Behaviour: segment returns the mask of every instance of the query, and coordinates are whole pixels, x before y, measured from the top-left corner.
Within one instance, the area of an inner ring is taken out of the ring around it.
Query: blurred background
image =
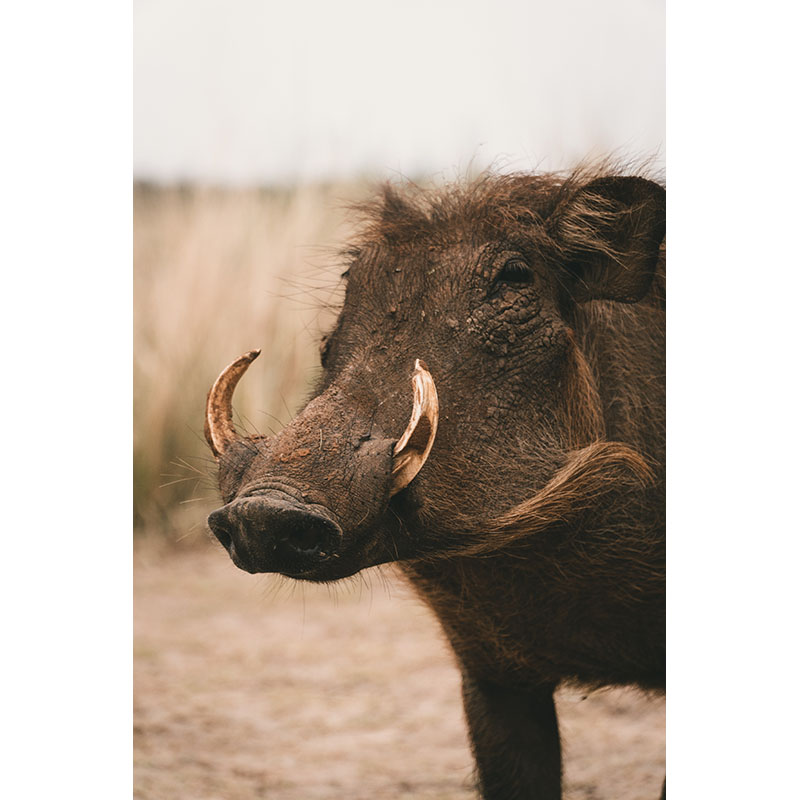
[[[351,231],[346,204],[367,197],[378,181],[403,178],[436,183],[483,170],[558,170],[608,154],[665,168],[665,12],[663,0],[435,2],[208,0],[133,0],[134,288],[135,792],[137,797],[471,797],[471,763],[461,715],[457,673],[433,619],[387,572],[370,571],[345,585],[315,589],[237,572],[205,531],[205,516],[218,504],[213,465],[202,434],[205,394],[223,366],[248,349],[263,348],[236,394],[237,421],[245,430],[276,431],[298,410],[316,375],[319,337],[333,321],[342,290],[336,253]],[[561,725],[576,736],[566,747],[568,797],[656,797],[663,774],[663,704],[620,692],[560,696]],[[591,732],[598,724],[609,732],[601,741]]]
[[[664,3],[656,0],[566,0],[556,3],[511,0],[389,3],[360,0],[277,3],[260,0],[134,0],[135,445],[135,523],[138,530],[185,531],[204,516],[206,452],[202,439],[202,410],[206,391],[222,367],[243,351],[260,346],[265,352],[236,395],[243,422],[260,429],[284,423],[314,376],[317,337],[330,321],[326,308],[335,304],[338,273],[333,254],[347,236],[345,202],[365,197],[376,180],[391,178],[442,181],[490,167],[500,170],[565,169],[583,159],[606,155],[648,160],[663,169],[665,153]]]

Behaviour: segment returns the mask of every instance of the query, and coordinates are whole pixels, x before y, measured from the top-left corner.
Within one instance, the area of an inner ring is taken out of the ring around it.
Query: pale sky
[[[663,0],[511,0],[446,2],[407,0],[401,4],[364,0],[275,2],[259,0],[134,0],[134,171],[137,178],[245,183],[281,182],[398,173],[409,176],[447,174],[494,163],[510,169],[563,168],[584,157],[608,153],[645,158],[655,156],[658,168],[665,160],[665,33]]]

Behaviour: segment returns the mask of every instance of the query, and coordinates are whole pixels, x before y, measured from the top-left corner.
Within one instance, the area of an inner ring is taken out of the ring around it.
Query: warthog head
[[[276,437],[238,435],[231,420],[234,388],[259,351],[248,352],[225,369],[209,392],[205,434],[218,463],[223,506],[209,516],[209,526],[239,567],[252,572],[277,572],[307,580],[334,580],[382,562],[481,552],[556,515],[581,512],[567,501],[578,485],[599,492],[612,473],[645,477],[647,469],[640,453],[606,440],[601,404],[572,321],[576,307],[591,299],[638,302],[650,294],[664,231],[664,189],[639,177],[555,178],[551,176],[496,176],[436,193],[385,191],[378,202],[366,209],[362,235],[348,252],[347,290],[341,315],[321,347],[323,375],[315,397]]]

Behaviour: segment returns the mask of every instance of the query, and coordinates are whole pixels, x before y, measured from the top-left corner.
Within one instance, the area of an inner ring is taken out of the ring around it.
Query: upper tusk
[[[260,349],[250,351],[241,356],[226,367],[217,379],[208,393],[204,428],[206,438],[215,456],[219,457],[228,446],[241,437],[237,434],[233,425],[232,397],[237,384],[251,363],[261,353]]]
[[[439,413],[438,397],[434,381],[424,362],[417,358],[412,379],[414,402],[410,421],[405,431],[395,446],[393,453],[394,457],[390,495],[393,495],[405,488],[415,477],[426,461],[433,445],[437,430]]]

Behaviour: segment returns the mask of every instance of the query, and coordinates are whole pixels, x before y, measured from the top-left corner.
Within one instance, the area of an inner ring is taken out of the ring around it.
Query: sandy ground
[[[140,542],[135,548],[134,797],[150,800],[208,800],[352,798],[358,800],[377,798],[459,800],[476,797],[456,667],[433,616],[390,571],[374,571],[335,587],[314,587],[271,576],[250,576],[236,569],[221,548],[210,543],[178,549]],[[588,695],[570,689],[557,696],[565,759],[565,797],[574,800],[651,800],[658,797],[664,773],[664,702],[630,690],[605,690]]]

